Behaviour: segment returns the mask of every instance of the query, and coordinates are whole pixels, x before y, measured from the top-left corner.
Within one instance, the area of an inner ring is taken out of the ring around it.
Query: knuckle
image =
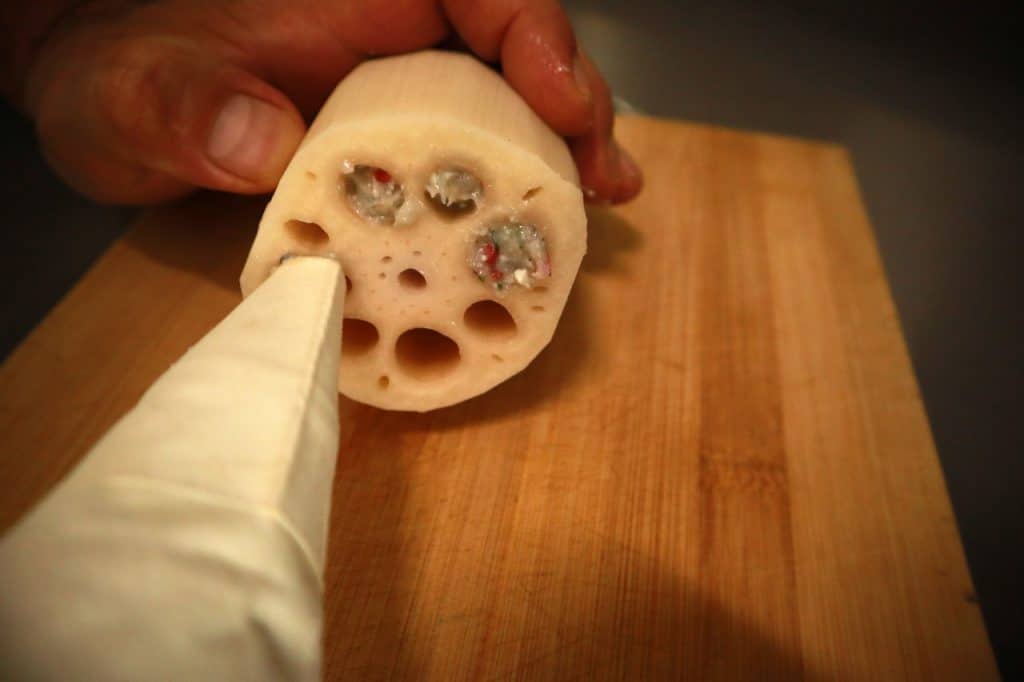
[[[116,136],[129,139],[143,139],[174,130],[183,83],[176,73],[174,56],[153,40],[126,39],[110,46],[95,75],[94,92],[100,115],[107,121]]]

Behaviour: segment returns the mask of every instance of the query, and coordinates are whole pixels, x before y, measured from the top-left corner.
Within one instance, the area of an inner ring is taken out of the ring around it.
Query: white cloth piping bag
[[[323,572],[331,490],[338,444],[337,383],[345,284],[339,263],[326,258],[298,257],[286,260],[269,279],[165,373],[59,485],[0,541],[0,679],[58,680],[308,680],[320,678]]]

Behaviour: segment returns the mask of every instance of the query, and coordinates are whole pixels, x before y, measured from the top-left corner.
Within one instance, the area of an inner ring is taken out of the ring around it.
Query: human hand
[[[72,186],[100,202],[147,203],[176,198],[199,186],[244,194],[272,191],[305,132],[305,125],[340,79],[366,58],[424,49],[452,37],[487,62],[500,62],[505,78],[549,125],[568,140],[588,199],[621,203],[637,195],[643,182],[639,168],[612,138],[613,114],[608,87],[591,61],[578,50],[570,23],[556,0],[164,0],[155,1],[97,0],[69,5],[68,0],[56,0],[71,7],[51,25],[29,56],[21,83],[22,105],[35,121],[43,151],[57,172]]]

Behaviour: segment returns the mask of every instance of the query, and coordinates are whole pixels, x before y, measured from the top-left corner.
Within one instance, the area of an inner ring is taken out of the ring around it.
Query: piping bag
[[[100,440],[69,475],[0,541],[0,679],[46,679],[307,680],[320,678],[323,572],[331,490],[338,444],[337,383],[345,286],[340,264],[328,258],[296,257],[285,260],[272,276],[156,381],[135,407]]]

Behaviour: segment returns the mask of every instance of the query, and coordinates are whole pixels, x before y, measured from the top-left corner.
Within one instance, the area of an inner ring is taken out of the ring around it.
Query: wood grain
[[[341,400],[342,438],[332,518],[325,612],[326,679],[334,680],[735,680],[985,680],[998,678],[898,320],[847,155],[835,146],[638,118],[620,120],[621,137],[647,170],[648,190],[630,207],[591,210],[590,251],[554,342],[527,371],[477,400],[426,415],[387,413]],[[235,282],[259,213],[260,202],[208,195],[146,215],[128,236],[113,247],[0,369],[0,473],[8,491],[0,503],[0,522],[6,527],[59,478],[164,369],[238,301]]]

